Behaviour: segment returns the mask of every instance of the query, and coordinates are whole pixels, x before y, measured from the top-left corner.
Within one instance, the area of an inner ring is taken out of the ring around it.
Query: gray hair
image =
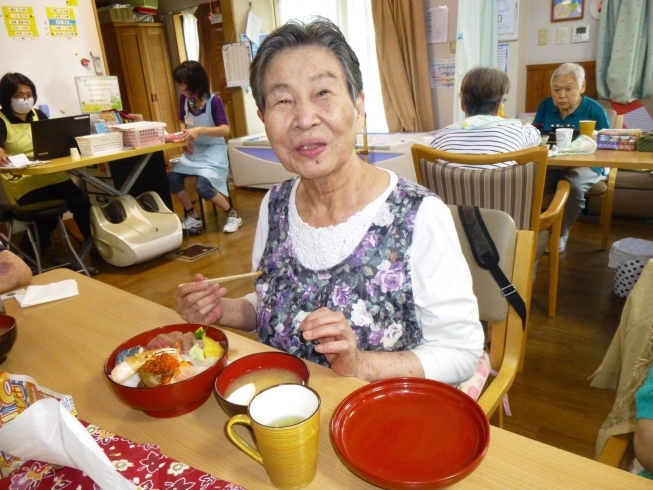
[[[479,66],[472,69],[466,73],[461,83],[461,97],[464,107],[466,117],[478,115],[493,115],[499,108],[509,90],[510,86],[509,79],[505,72],[495,67],[487,67]]]
[[[576,80],[580,89],[585,81],[585,73],[584,69],[581,65],[574,63],[564,63],[559,66],[554,72],[551,79],[551,86],[555,78],[563,76],[573,76]]]
[[[321,17],[314,17],[310,22],[306,23],[295,20],[291,20],[268,35],[260,46],[250,68],[250,84],[255,102],[259,110],[263,113],[265,112],[265,95],[263,91],[263,81],[271,63],[276,56],[285,51],[303,47],[314,46],[325,48],[335,56],[343,71],[351,100],[355,102],[363,88],[362,74],[357,56],[348,44],[339,28],[328,19]]]

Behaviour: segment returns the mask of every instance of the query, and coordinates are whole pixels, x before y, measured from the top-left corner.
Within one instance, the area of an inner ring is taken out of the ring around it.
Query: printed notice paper
[[[3,6],[2,11],[5,21],[5,23],[9,37],[16,39],[33,38],[38,37],[38,32],[32,7],[21,7]]]
[[[442,7],[432,8],[427,8],[427,20],[426,24],[427,34],[427,43],[446,43],[448,40],[448,9],[447,5]]]
[[[227,44],[223,45],[223,59],[225,67],[225,73],[228,87],[245,87],[249,85],[249,69],[252,59],[250,43],[246,42]]]

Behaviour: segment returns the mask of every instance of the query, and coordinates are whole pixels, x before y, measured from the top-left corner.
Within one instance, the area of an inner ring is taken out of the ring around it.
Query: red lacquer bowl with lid
[[[490,429],[487,417],[478,404],[466,394],[449,385],[432,380],[416,378],[392,378],[367,385],[357,390],[344,399],[335,411],[331,423],[331,438],[341,461],[357,476],[379,487],[394,490],[421,490],[442,488],[460,481],[477,468],[486,454],[490,437]]]

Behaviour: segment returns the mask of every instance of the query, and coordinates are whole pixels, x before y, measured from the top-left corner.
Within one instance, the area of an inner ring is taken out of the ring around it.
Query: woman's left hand
[[[194,141],[201,133],[203,128],[201,127],[193,127],[195,128],[185,129],[182,133],[182,135],[181,140],[185,141],[190,142]]]
[[[321,308],[306,316],[300,327],[306,340],[311,341],[317,340],[319,344],[314,348],[318,352],[324,354],[332,369],[340,375],[360,377],[360,368],[361,354],[357,347],[355,335],[349,323],[342,312],[331,310],[327,308]]]

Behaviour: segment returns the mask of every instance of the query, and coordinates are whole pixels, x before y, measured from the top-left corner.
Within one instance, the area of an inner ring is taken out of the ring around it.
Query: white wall
[[[551,22],[551,0],[528,0],[528,25],[525,32],[526,38],[526,64],[562,63],[567,62],[591,61],[596,59],[597,43],[599,21],[594,19],[589,12],[589,0],[585,1],[586,12],[583,19],[579,21]],[[582,43],[571,43],[572,28],[578,26],[590,26],[590,41]],[[567,43],[560,45],[556,44],[557,28],[567,28]],[[548,30],[548,44],[544,46],[538,46],[538,32],[541,28]]]
[[[250,7],[254,15],[262,19],[261,33],[268,33],[275,29],[275,17],[273,9],[273,2],[269,0],[254,0],[250,1],[238,0],[233,0],[233,10],[235,25],[235,31],[240,41],[240,35],[246,32],[248,14]],[[235,107],[241,107],[244,114],[244,118],[246,126],[246,134],[251,134],[260,133],[265,131],[263,124],[257,116],[257,108],[251,93],[251,89],[249,87],[236,90],[239,93],[234,93],[234,101]]]
[[[433,59],[439,60],[455,58],[455,52],[451,52],[450,43],[456,39],[457,27],[458,4],[457,0],[423,0],[424,16],[426,22],[426,9],[442,6],[448,6],[448,43],[427,44],[427,50],[429,62]],[[453,88],[432,88],[432,102],[436,128],[440,128],[448,125],[453,122],[453,104],[454,98],[458,100]]]
[[[528,30],[529,5],[527,0],[520,1],[518,39],[514,41],[499,41],[508,44],[508,76],[510,80],[511,87],[504,110],[507,115],[517,117],[523,112],[525,93],[525,49]],[[452,87],[432,89],[433,108],[437,129],[453,123],[453,103],[459,103],[459,98]],[[423,0],[426,18],[426,9],[445,5],[449,6],[448,41],[455,41],[457,32],[458,4],[457,0]],[[450,43],[427,44],[429,58],[444,59],[455,57],[455,53],[450,52]]]
[[[37,104],[49,105],[51,117],[57,117],[81,114],[81,109],[77,94],[75,76],[96,76],[92,61],[88,67],[81,65],[82,59],[92,60],[90,52],[103,59],[98,27],[93,3],[89,1],[79,1],[77,7],[73,8],[77,25],[78,37],[55,39],[48,34],[46,11],[46,7],[66,7],[65,0],[14,0],[8,5],[33,7],[39,36],[32,39],[18,40],[10,38],[4,24],[0,30],[0,76],[7,72],[21,72],[36,84],[38,96]]]

